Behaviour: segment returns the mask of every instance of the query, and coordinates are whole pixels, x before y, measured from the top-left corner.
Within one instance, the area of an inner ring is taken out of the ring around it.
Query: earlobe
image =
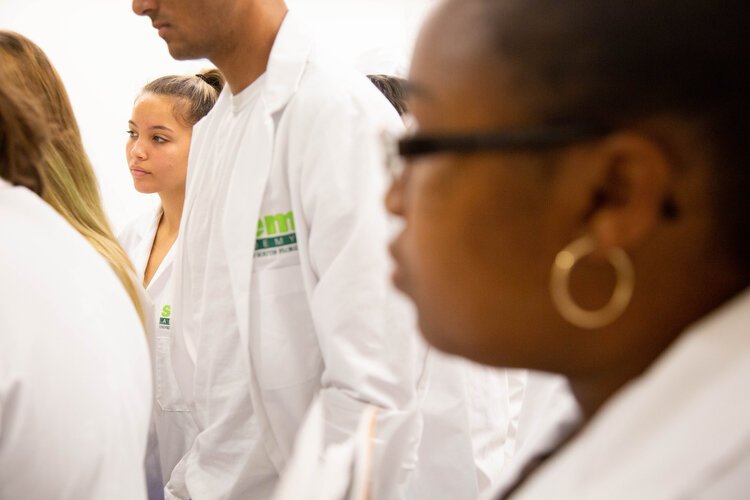
[[[661,222],[667,219],[666,215],[676,214],[676,208],[671,195],[672,174],[674,169],[671,158],[659,143],[644,135],[630,132],[622,132],[608,138],[599,153],[603,171],[602,185],[592,200],[592,209],[589,224],[589,230],[603,252],[613,248],[636,248],[655,231]]]

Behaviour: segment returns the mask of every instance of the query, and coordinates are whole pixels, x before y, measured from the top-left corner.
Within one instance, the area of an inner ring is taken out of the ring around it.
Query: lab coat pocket
[[[182,395],[173,370],[171,359],[171,348],[170,344],[171,338],[166,336],[157,336],[155,340],[155,396],[161,410],[171,412],[185,412],[190,410]]]
[[[322,359],[304,286],[300,265],[261,270],[254,275],[252,288],[253,310],[251,314],[251,341],[257,346],[253,358],[258,371],[259,384],[265,390],[276,390],[292,387],[320,377],[322,370]]]

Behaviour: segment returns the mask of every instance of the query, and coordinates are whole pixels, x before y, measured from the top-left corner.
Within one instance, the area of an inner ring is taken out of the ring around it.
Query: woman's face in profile
[[[136,100],[129,123],[126,150],[127,162],[136,190],[143,193],[161,193],[184,192],[188,158],[192,129],[174,114],[179,104],[173,97],[145,93]]]
[[[441,152],[417,156],[409,160],[402,177],[394,182],[385,201],[389,210],[403,219],[404,228],[390,246],[396,263],[393,280],[417,305],[420,329],[429,342],[442,350],[488,364],[542,368],[566,347],[566,339],[555,333],[561,321],[554,311],[548,291],[550,270],[556,253],[570,241],[563,218],[568,215],[554,204],[562,197],[544,156],[528,152],[487,152],[467,153]],[[411,64],[409,105],[416,135],[468,135],[535,125],[499,67],[491,74],[478,54],[462,54],[453,43],[446,42],[437,19],[421,35]]]

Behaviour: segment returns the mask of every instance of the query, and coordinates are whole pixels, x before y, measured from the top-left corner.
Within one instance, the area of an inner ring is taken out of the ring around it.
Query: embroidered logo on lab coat
[[[165,329],[169,330],[171,327],[170,323],[171,311],[171,305],[164,305],[162,309],[161,316],[159,319],[159,329]]]
[[[264,257],[293,252],[298,250],[295,228],[294,215],[290,212],[261,216],[258,221],[258,225],[256,234],[255,257]]]

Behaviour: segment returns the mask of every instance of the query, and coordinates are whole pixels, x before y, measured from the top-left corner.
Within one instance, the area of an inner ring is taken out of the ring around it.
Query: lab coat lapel
[[[265,190],[273,160],[273,151],[275,135],[274,124],[274,115],[285,107],[297,89],[312,47],[311,39],[299,25],[294,14],[289,12],[280,29],[271,52],[266,72],[266,80],[260,95],[256,110],[248,125],[244,140],[238,151],[238,158],[253,158],[252,165],[238,165],[232,173],[227,198],[223,231],[232,282],[232,287],[241,339],[245,352],[249,352],[249,306],[257,223]]]
[[[252,165],[237,165],[232,172],[228,190],[222,231],[224,240],[231,280],[231,284],[240,335],[244,351],[249,353],[249,306],[257,223],[271,165],[273,137],[273,122],[265,110],[262,100],[244,135],[245,139],[238,150],[238,158],[253,158]]]
[[[266,73],[266,84],[263,99],[266,103],[269,115],[273,115],[285,107],[297,90],[310,54],[313,47],[313,40],[300,23],[293,12],[289,12],[286,17],[281,27],[271,52]]]
[[[135,232],[138,241],[135,246],[131,251],[129,255],[140,283],[142,284],[146,267],[147,266],[159,220],[161,216],[161,206],[154,213],[148,214],[150,217],[144,216],[136,221]]]
[[[277,36],[269,58],[264,85],[259,96],[256,109],[247,126],[245,138],[238,151],[239,158],[253,158],[251,165],[239,165],[232,171],[227,197],[222,230],[230,273],[233,297],[242,347],[250,359],[250,335],[249,326],[250,314],[250,296],[257,225],[263,199],[271,168],[285,168],[280,162],[274,167],[275,126],[279,115],[297,90],[312,48],[312,42],[308,35],[301,29],[292,13],[288,13]],[[270,459],[278,471],[283,469],[285,461],[266,413],[262,392],[253,373],[253,366],[248,362],[251,396],[254,408],[261,424],[265,428],[264,443]]]

